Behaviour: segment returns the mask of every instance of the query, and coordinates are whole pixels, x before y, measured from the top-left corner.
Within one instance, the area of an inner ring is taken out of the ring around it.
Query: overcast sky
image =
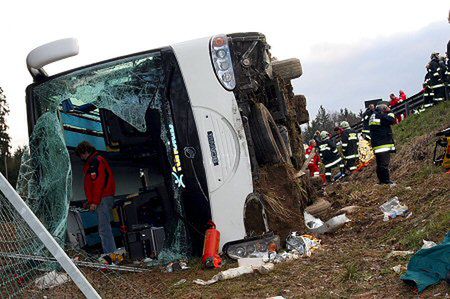
[[[313,116],[321,103],[328,109],[348,107],[356,111],[361,107],[360,103],[365,99],[385,97],[392,91],[403,89],[410,95],[419,90],[424,74],[424,67],[431,51],[436,50],[444,54],[447,41],[450,37],[450,25],[446,22],[450,6],[448,0],[420,1],[368,1],[358,0],[336,1],[179,1],[60,1],[41,0],[37,1],[2,1],[0,23],[0,86],[4,89],[11,108],[9,124],[14,147],[27,143],[27,129],[24,96],[25,87],[32,82],[25,65],[25,59],[28,52],[40,44],[66,37],[77,37],[80,45],[80,56],[56,63],[46,68],[50,74],[93,62],[214,34],[250,31],[258,31],[266,34],[274,55],[280,59],[298,57],[303,62],[304,76],[294,82],[296,92],[307,95],[310,112]]]

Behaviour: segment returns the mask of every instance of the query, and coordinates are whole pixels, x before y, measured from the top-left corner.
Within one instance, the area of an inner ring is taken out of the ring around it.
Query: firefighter
[[[439,53],[435,52],[434,51],[431,55],[430,67],[431,75],[430,82],[431,88],[433,91],[434,95],[433,99],[434,103],[442,101],[445,99],[445,86],[443,80],[445,72],[439,59]]]
[[[376,158],[377,165],[376,170],[377,176],[380,184],[395,184],[391,181],[389,172],[390,154],[395,152],[395,147],[391,125],[396,124],[395,115],[390,110],[390,108],[386,102],[382,102],[377,105],[373,114],[371,115],[369,124],[372,141],[372,145]]]
[[[75,152],[80,159],[84,161],[83,173],[84,175],[84,186],[85,194],[88,200],[89,208],[92,212],[97,210],[98,222],[98,230],[102,245],[105,254],[113,253],[116,249],[116,246],[111,226],[111,213],[114,203],[114,198],[116,187],[114,176],[111,168],[106,159],[99,155],[94,146],[84,140],[76,147]]]
[[[356,163],[359,158],[358,153],[358,132],[352,129],[347,121],[341,121],[340,127],[344,130],[341,136],[342,150],[345,163],[345,169],[350,173],[357,169]]]
[[[433,90],[431,86],[430,82],[432,75],[429,63],[428,65],[427,63],[426,70],[427,68],[427,73],[426,73],[423,85],[424,90],[423,97],[424,101],[422,105],[419,109],[419,112],[423,112],[426,108],[433,106],[433,102],[434,94]]]
[[[310,161],[308,165],[308,168],[310,172],[310,176],[315,177],[319,176],[320,174],[320,169],[319,165],[320,161],[320,157],[316,150],[314,154],[314,156]],[[305,151],[305,155],[306,159],[308,159],[314,149],[316,148],[317,144],[315,140],[309,140],[309,145]]]
[[[363,125],[362,134],[364,138],[365,139],[370,142],[371,137],[370,136],[369,121],[370,117],[375,109],[375,108],[374,104],[370,104],[362,116],[363,120]]]
[[[330,135],[327,131],[323,131],[320,133],[321,141],[319,145],[319,149],[320,157],[325,168],[325,175],[328,183],[332,181],[332,169],[338,166],[341,170],[344,168],[344,164],[342,163],[342,159],[339,155],[335,143],[330,139]]]

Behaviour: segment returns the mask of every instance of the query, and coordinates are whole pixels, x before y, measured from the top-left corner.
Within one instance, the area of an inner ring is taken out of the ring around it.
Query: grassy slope
[[[349,216],[353,221],[335,234],[321,237],[323,245],[322,250],[314,253],[311,258],[285,263],[277,266],[274,272],[268,275],[251,275],[205,287],[196,286],[191,283],[169,288],[164,294],[168,296],[183,297],[265,297],[279,295],[287,297],[361,297],[365,298],[404,297],[413,297],[413,289],[403,284],[398,275],[390,269],[399,264],[406,266],[409,258],[385,258],[391,250],[419,250],[423,239],[440,242],[450,227],[450,176],[443,173],[442,168],[434,166],[431,162],[435,139],[433,133],[450,126],[450,103],[444,103],[421,114],[413,116],[393,128],[399,152],[392,158],[392,177],[399,184],[395,189],[377,186],[373,165],[354,177],[350,181],[328,188],[328,198],[333,204],[334,211],[348,205],[358,205],[362,207],[360,211]],[[398,218],[387,222],[383,221],[379,206],[393,196],[398,196],[401,202],[407,204],[413,214],[410,218]],[[450,290],[443,283],[427,290],[423,295],[428,296],[448,293]],[[187,274],[177,274],[173,281],[182,278],[212,277],[212,272],[197,272],[193,276]]]

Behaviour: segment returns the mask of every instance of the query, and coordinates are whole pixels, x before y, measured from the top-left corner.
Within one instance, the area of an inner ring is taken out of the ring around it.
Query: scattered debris
[[[406,271],[406,267],[400,264],[398,265],[397,265],[391,268],[394,272],[399,273],[403,272],[401,271]]]
[[[325,223],[320,219],[313,216],[305,211],[304,214],[305,224],[309,231],[317,234],[330,233],[335,231],[348,222],[351,221],[345,214],[338,215],[330,219]]]
[[[185,270],[190,268],[187,266],[187,262],[183,261],[176,261],[170,263],[166,266],[165,271],[169,273],[176,271]]]
[[[264,265],[263,258],[253,257],[255,258],[242,258],[238,259],[238,267],[242,267],[246,266],[257,267]]]
[[[183,284],[186,283],[187,280],[185,279],[181,279],[181,280],[174,284],[174,286],[178,286]]]
[[[423,240],[423,247],[422,245],[421,249],[428,249],[433,247],[437,245],[435,242],[431,241]]]
[[[63,284],[69,281],[70,280],[69,276],[65,273],[58,273],[54,270],[36,279],[35,282],[36,287],[41,290],[45,289],[49,289]]]
[[[319,248],[320,244],[321,241],[313,236],[309,235],[298,235],[297,232],[293,232],[288,236],[286,240],[286,246],[288,250],[295,250],[301,255],[303,255],[310,256],[312,251],[313,251]]]
[[[396,196],[391,199],[379,207],[383,213],[384,215],[383,221],[387,221],[390,219],[396,218],[398,216],[404,216],[406,215],[408,211],[408,207],[406,205],[402,205],[399,201],[398,197]],[[409,214],[408,217],[410,216]]]
[[[299,259],[301,255],[300,255],[298,251],[294,250],[293,250],[290,252],[275,253],[270,255],[266,258],[263,259],[264,262],[269,262],[274,263],[276,264],[281,263],[286,261]]]
[[[351,214],[355,212],[361,208],[360,206],[354,205],[350,205],[352,206],[348,206],[340,209],[338,212],[339,213]]]
[[[208,285],[216,283],[216,282],[231,279],[247,274],[258,272],[261,274],[266,274],[273,270],[275,264],[271,263],[269,263],[256,267],[248,266],[233,268],[220,272],[212,277],[210,280],[206,281],[199,279],[194,280],[193,282],[199,285]]]
[[[386,258],[397,257],[397,256],[404,257],[408,255],[410,255],[414,254],[414,251],[410,251],[410,250],[408,251],[393,251],[389,253],[386,257]]]
[[[330,209],[331,205],[331,203],[323,198],[318,198],[313,204],[305,208],[305,211],[312,215],[316,217],[319,217],[323,215]]]

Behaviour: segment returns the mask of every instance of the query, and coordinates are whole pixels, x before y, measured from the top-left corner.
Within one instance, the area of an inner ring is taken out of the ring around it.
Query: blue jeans
[[[100,205],[97,207],[98,223],[98,230],[102,245],[103,251],[106,254],[114,252],[116,250],[116,246],[111,226],[111,210],[114,204],[114,198],[111,196],[102,198]]]

